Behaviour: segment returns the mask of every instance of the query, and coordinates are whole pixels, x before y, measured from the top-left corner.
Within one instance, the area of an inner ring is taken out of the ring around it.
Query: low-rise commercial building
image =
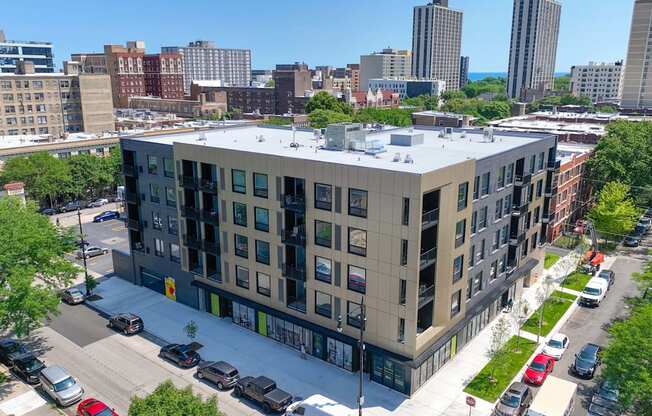
[[[571,91],[573,95],[579,97],[583,96],[591,99],[593,103],[612,102],[619,102],[622,95],[622,85],[624,73],[624,66],[622,61],[618,61],[614,63],[601,63],[591,62],[587,65],[576,65],[571,68]]]
[[[208,116],[215,114],[219,116],[227,112],[227,100],[225,92],[212,92],[199,95],[198,100],[187,99],[166,99],[155,97],[129,97],[129,107],[135,109],[145,109],[158,112],[171,113],[179,117],[193,118],[197,117]]]
[[[362,371],[358,366],[360,354],[365,354],[365,371],[371,380],[408,395],[413,394],[483,328],[540,273],[545,228],[541,221],[546,201],[543,192],[556,151],[556,137],[549,135],[450,129],[400,129],[371,133],[354,124],[329,125],[324,138],[311,131],[277,128],[245,127],[121,140],[130,254],[113,256],[117,275],[210,314],[351,372]],[[363,324],[366,348],[361,352],[356,339]]]
[[[432,111],[423,111],[412,113],[412,121],[415,126],[442,127],[465,128],[472,126],[477,118],[472,116],[461,114]]]
[[[370,79],[368,82],[370,90],[375,90],[380,89],[394,92],[399,94],[401,99],[416,97],[422,95],[427,95],[439,98],[446,88],[444,81],[434,80],[397,79]]]
[[[17,157],[26,157],[41,152],[47,152],[56,157],[61,158],[68,158],[75,155],[84,154],[107,155],[112,147],[118,146],[119,140],[118,135],[98,135],[82,133],[73,133],[64,138],[56,138],[49,135],[30,135],[8,136],[2,137],[0,144],[0,167],[6,160]]]
[[[379,89],[375,90],[370,89],[366,92],[362,91],[356,92],[351,92],[351,90],[346,91],[344,95],[346,102],[350,104],[354,109],[373,108],[398,108],[400,105],[400,97],[399,93],[391,91]]]

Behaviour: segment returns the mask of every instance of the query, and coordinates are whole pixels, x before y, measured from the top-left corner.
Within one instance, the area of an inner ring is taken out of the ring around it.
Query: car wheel
[[[271,408],[269,404],[266,401],[263,405],[263,411],[265,414],[269,414],[271,412]]]
[[[240,388],[236,387],[234,390],[234,396],[236,397],[240,397],[242,396],[242,392]]]
[[[199,371],[198,370],[197,375],[198,379],[203,379],[204,377],[203,373]]]
[[[224,386],[223,386],[222,382],[218,382],[217,385],[218,389],[220,390],[224,390]]]

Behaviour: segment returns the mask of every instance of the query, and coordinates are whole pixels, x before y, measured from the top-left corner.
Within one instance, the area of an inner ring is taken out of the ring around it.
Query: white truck
[[[572,414],[575,405],[577,384],[552,376],[548,376],[546,380],[528,409],[527,416],[568,416]]]
[[[291,404],[286,411],[285,416],[350,416],[357,415],[357,410],[352,410],[347,407],[319,394],[315,394],[302,401]]]
[[[597,307],[605,297],[610,284],[604,279],[595,277],[590,279],[583,290],[580,295],[579,303],[584,306]]]

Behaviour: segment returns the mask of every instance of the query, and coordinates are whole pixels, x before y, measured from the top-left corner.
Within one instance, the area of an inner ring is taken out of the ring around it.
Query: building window
[[[497,221],[501,219],[503,215],[502,216],[503,203],[502,199],[498,199],[496,202],[495,209],[495,221]]]
[[[405,340],[405,319],[403,318],[399,318],[398,331],[398,341],[400,342],[404,342]]]
[[[461,290],[457,290],[451,297],[451,317],[455,316],[460,312],[461,308]]]
[[[236,266],[236,285],[243,288],[248,289],[249,289],[249,271],[247,268],[237,265]]]
[[[349,189],[349,215],[365,218],[367,217],[367,191],[356,189]]]
[[[469,267],[473,267],[475,264],[476,248],[475,244],[473,245],[471,245],[469,255]]]
[[[271,296],[271,277],[267,274],[261,272],[257,272],[257,292],[262,295],[269,297]]]
[[[497,178],[497,188],[499,189],[504,187],[505,185],[505,178],[506,168],[505,166],[501,166],[503,167],[499,168]]]
[[[175,172],[174,165],[174,161],[171,159],[167,158],[163,158],[164,170],[164,176],[168,177],[169,178],[174,178],[174,170]]]
[[[539,154],[538,167],[538,171],[543,170],[544,166],[545,159],[545,155],[544,152],[542,152]]]
[[[357,303],[351,301],[347,301],[347,324],[352,327],[359,328],[361,327],[361,305]]]
[[[465,240],[466,219],[462,219],[456,223],[455,245],[456,248],[464,244]]]
[[[488,218],[488,208],[489,207],[485,206],[480,211],[478,226],[480,231],[484,230],[487,226]]]
[[[155,203],[159,203],[160,201],[160,188],[158,184],[150,183],[150,201]]]
[[[530,158],[529,169],[529,173],[531,173],[531,174],[535,172],[536,162],[536,155],[532,155]]]
[[[507,264],[507,254],[503,254],[503,255],[499,260],[499,273],[501,273],[501,274],[506,272]]]
[[[480,249],[477,254],[478,256],[478,262],[479,262],[485,259],[486,249],[486,240],[484,239],[481,240]]]
[[[232,169],[232,192],[244,194],[246,193],[246,173],[242,170]]]
[[[156,212],[152,211],[152,228],[156,230],[162,230],[162,220],[159,212]]]
[[[400,264],[403,266],[407,265],[408,257],[408,240],[402,239],[401,242],[401,249]]]
[[[234,234],[235,246],[235,255],[240,257],[247,258],[248,258],[248,237],[237,234]]]
[[[459,255],[454,259],[453,276],[453,282],[457,282],[458,281],[463,277],[464,255]]]
[[[495,280],[498,276],[498,259],[491,264],[490,273],[490,279],[491,281]]]
[[[485,196],[489,194],[490,186],[490,174],[489,172],[482,174],[481,192],[481,196]]]
[[[254,188],[254,195],[258,197],[264,198],[268,198],[268,176],[265,174],[255,173],[253,174]]]
[[[172,243],[170,245],[170,260],[175,263],[180,263],[180,246],[176,244]]]
[[[534,222],[535,224],[540,222],[540,207],[536,207],[534,211]]]
[[[350,227],[349,226],[348,252],[354,254],[362,256],[366,256],[367,244],[367,231]]]
[[[469,184],[468,182],[464,182],[458,186],[458,193],[457,210],[460,211],[466,208],[468,204],[468,188]]]
[[[500,229],[496,231],[495,231],[492,244],[492,250],[494,251],[498,249],[500,244],[500,233],[501,233]]]
[[[315,183],[315,208],[330,211],[332,210],[332,186],[327,184]]]
[[[539,198],[542,196],[543,190],[543,180],[540,180],[537,182],[536,193],[537,198]]]
[[[471,224],[471,234],[475,234],[477,231],[477,225],[478,213],[479,212],[475,211],[472,213]]]
[[[166,187],[165,186],[166,196],[166,203],[167,205],[172,207],[176,207],[176,193],[174,188]]]
[[[506,175],[506,183],[509,185],[513,183],[514,177],[514,163],[512,163],[507,166]]]
[[[401,305],[405,305],[406,303],[407,289],[407,281],[404,279],[399,279],[399,304]]]
[[[503,213],[505,216],[510,214],[511,213],[512,205],[512,196],[511,194],[504,197],[504,202]]]
[[[503,227],[501,233],[501,244],[503,245],[507,244],[508,240],[509,230],[509,226],[507,225]]]
[[[256,257],[256,261],[263,264],[270,265],[270,246],[268,242],[263,241],[259,240],[255,240]]]
[[[332,318],[332,299],[331,295],[319,291],[315,291],[315,313],[328,318]]]
[[[480,191],[480,176],[476,176],[474,180],[473,196],[473,200],[477,200],[479,199]]]
[[[366,269],[351,265],[348,265],[348,289],[362,294],[366,293]]]
[[[269,213],[268,209],[257,207],[254,208],[255,218],[255,229],[260,231],[269,232]]]
[[[409,226],[409,219],[410,203],[410,199],[408,198],[403,198],[402,219],[402,224],[407,226],[408,224]]]
[[[316,220],[315,221],[315,244],[321,246],[330,248],[332,244],[332,223]]]
[[[245,227],[247,226],[247,209],[246,204],[241,203],[237,202],[233,202],[233,220],[234,224],[239,225]]]
[[[163,240],[156,238],[154,239],[155,247],[155,255],[159,257],[163,257],[164,255],[164,244]]]
[[[169,234],[176,235],[178,235],[178,220],[176,216],[168,216],[168,230]]]
[[[148,169],[148,173],[153,175],[157,174],[158,165],[157,162],[157,157],[155,156],[148,155],[147,158]]]
[[[332,280],[332,260],[318,256],[315,256],[315,279],[330,284]]]

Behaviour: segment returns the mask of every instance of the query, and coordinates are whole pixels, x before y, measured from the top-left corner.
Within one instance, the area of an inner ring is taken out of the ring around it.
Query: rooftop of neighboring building
[[[441,117],[454,118],[462,119],[461,118],[465,117],[465,115],[456,113],[446,112],[435,111],[431,110],[415,112],[414,111],[413,115],[422,116]]]
[[[81,142],[87,140],[94,140],[102,138],[106,138],[117,137],[117,135],[111,135],[107,134],[102,136],[88,133],[73,133],[68,135],[65,139],[56,138],[50,135],[22,135],[0,136],[0,150],[7,149],[34,146],[48,144]]]
[[[595,145],[575,143],[559,143],[557,147],[557,158],[562,164],[566,163],[570,161],[574,158],[583,155],[591,153],[595,149]]]
[[[294,132],[290,129],[255,126],[237,128],[225,128],[185,134],[151,136],[140,140],[161,144],[183,143],[228,150],[258,153],[273,156],[299,159],[417,174],[422,174],[474,159],[482,159],[525,146],[537,140],[552,139],[550,135],[499,132],[495,132],[493,141],[486,139],[483,130],[474,130],[450,129],[451,137],[443,137],[444,129],[434,129],[406,128],[369,132],[366,139],[366,146],[376,150],[382,147],[383,151],[374,155],[353,151],[338,151],[325,149],[325,139],[311,130],[298,130]],[[423,143],[410,146],[391,145],[392,135],[400,135],[404,138],[423,135]],[[411,164],[404,161],[411,160]]]

